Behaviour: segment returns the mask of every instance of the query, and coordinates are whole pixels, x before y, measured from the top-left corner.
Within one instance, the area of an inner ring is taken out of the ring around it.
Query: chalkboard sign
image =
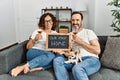
[[[70,36],[67,34],[63,34],[59,33],[57,34],[48,34],[46,38],[47,38],[46,44],[46,48],[47,50],[60,49],[69,50],[70,48],[69,44],[70,42]]]

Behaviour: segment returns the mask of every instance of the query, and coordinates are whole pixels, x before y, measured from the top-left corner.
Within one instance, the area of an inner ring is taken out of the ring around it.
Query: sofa
[[[55,80],[54,72],[52,68],[44,71],[39,71],[33,72],[26,74],[21,73],[21,74],[16,77],[11,77],[10,73],[9,75],[10,70],[18,65],[21,65],[26,62],[26,53],[27,51],[25,47],[28,41],[28,40],[25,41],[20,43],[7,49],[0,51],[0,80]],[[96,73],[90,76],[89,75],[90,80],[120,80],[120,71],[117,69],[107,67],[103,65],[102,65],[100,70]],[[101,59],[106,48],[106,43],[108,39],[108,36],[98,36],[101,49],[100,59]],[[70,79],[73,80],[74,80],[71,73],[70,71]],[[120,48],[119,51],[120,53]]]

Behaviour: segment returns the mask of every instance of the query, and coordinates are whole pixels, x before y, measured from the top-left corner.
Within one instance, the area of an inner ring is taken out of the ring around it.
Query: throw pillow
[[[107,43],[106,44],[105,51],[104,51],[100,60],[102,65],[106,67],[115,69],[120,70],[120,37],[108,37]]]

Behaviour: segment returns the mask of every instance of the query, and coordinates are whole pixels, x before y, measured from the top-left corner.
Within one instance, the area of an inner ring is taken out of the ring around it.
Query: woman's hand
[[[39,34],[36,34],[34,41],[35,39],[35,42],[42,38],[42,34],[41,33],[37,33]]]

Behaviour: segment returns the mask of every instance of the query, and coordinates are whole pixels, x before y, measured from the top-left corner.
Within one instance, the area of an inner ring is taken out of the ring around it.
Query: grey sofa
[[[0,51],[0,80],[55,80],[54,72],[52,68],[48,70],[42,71],[38,71],[26,74],[22,74],[22,72],[19,76],[15,77],[11,77],[11,74],[10,76],[9,71],[13,68],[18,65],[20,65],[26,62],[26,52],[27,50],[25,48],[27,41],[27,40],[23,42],[7,49],[2,51]],[[105,66],[102,66],[99,72],[96,73],[88,77],[90,77],[90,80],[120,80],[120,71],[104,67]],[[101,53],[100,57],[101,57],[103,52],[105,48],[106,42],[108,37],[106,36],[97,36],[99,37],[99,41],[101,46]],[[71,80],[73,80],[73,78],[71,74],[71,71],[70,74]]]

